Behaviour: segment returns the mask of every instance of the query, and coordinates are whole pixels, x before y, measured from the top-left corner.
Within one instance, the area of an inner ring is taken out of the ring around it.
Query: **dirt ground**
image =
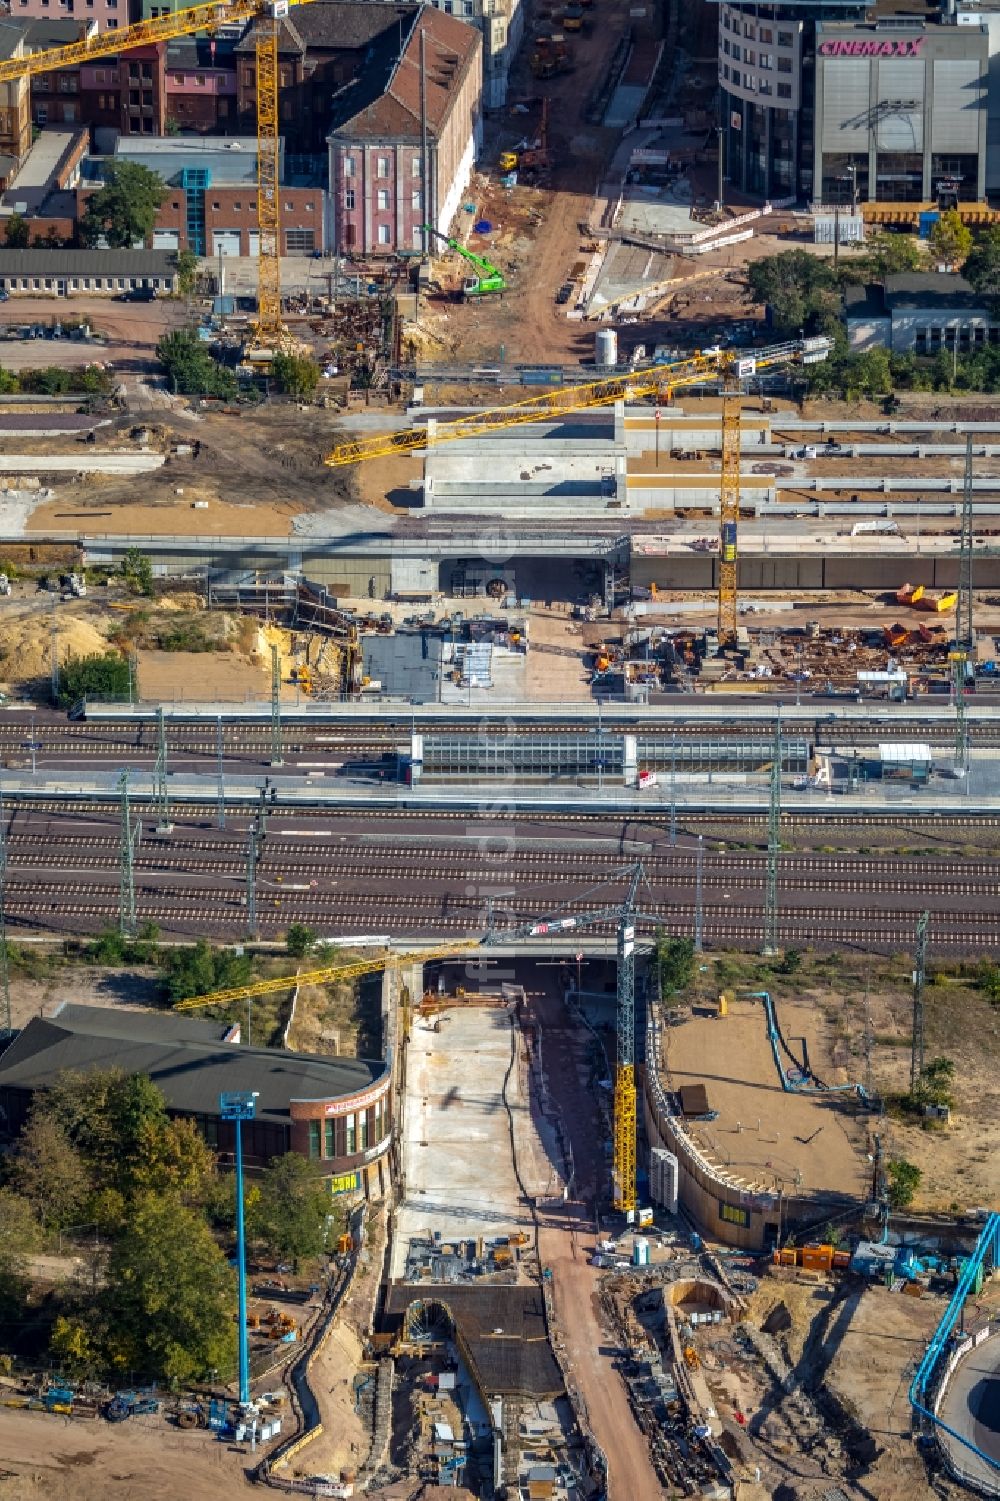
[[[782,1089],[767,1036],[763,1005],[755,1000],[734,1000],[728,1016],[720,1019],[708,1006],[695,1008],[694,1015],[664,1031],[665,1062],[674,1088],[704,1082],[711,1110],[719,1112],[715,1121],[691,1123],[692,1134],[711,1158],[748,1183],[770,1190],[862,1194],[865,1186],[865,1129],[857,1120],[853,1103],[835,1097],[785,1093]],[[829,1083],[847,1082],[846,1055],[833,1053],[833,1034],[820,1010],[811,1004],[779,1002],[779,1024],[796,1051],[805,1037],[812,1066]]]
[[[0,366],[11,369],[54,364],[66,369],[97,362],[110,363],[124,377],[156,368],[155,347],[163,332],[190,324],[194,320],[185,300],[165,298],[142,304],[118,303],[108,297],[73,297],[70,301],[53,297],[13,297],[4,305],[0,333]],[[4,337],[7,329],[32,322],[50,326],[67,316],[88,322],[94,334],[104,337],[102,343],[85,343],[68,340],[10,340]]]
[[[609,1458],[608,1501],[657,1501],[662,1494],[645,1441],[634,1420],[625,1389],[612,1363],[617,1346],[608,1343],[598,1302],[598,1272],[590,1263],[597,1201],[604,1179],[603,1131],[590,1078],[587,1037],[569,1018],[553,987],[545,994],[529,994],[529,1019],[539,1034],[548,1088],[572,1144],[576,1174],[572,1199],[543,1206],[538,1239],[540,1263],[551,1270],[557,1344],[568,1382],[578,1391],[599,1444]],[[543,977],[548,971],[539,966],[535,974]]]
[[[938,1127],[893,1115],[889,1126],[893,1152],[918,1166],[924,1175],[917,1201],[919,1208],[948,1210],[952,1205],[995,1207],[1000,1200],[1000,1165],[995,1148],[1000,1117],[1000,1078],[996,1069],[1000,1051],[1000,1018],[981,991],[957,978],[943,975],[925,991],[925,1059],[946,1056],[955,1063],[954,1094],[956,1103],[948,1126]],[[871,1002],[873,1045],[873,1079],[877,1089],[902,1093],[909,1085],[912,997],[906,985],[872,991]],[[856,1005],[846,1009],[842,1025],[848,1030],[848,1047],[862,1047],[864,1021]]]
[[[749,1302],[747,1322],[758,1328],[773,1308],[783,1302],[793,1322],[777,1340],[796,1378],[810,1390],[825,1388],[869,1431],[881,1451],[849,1494],[874,1497],[881,1501],[927,1501],[938,1492],[930,1485],[925,1467],[912,1441],[906,1392],[908,1377],[945,1308],[941,1297],[914,1298],[890,1292],[878,1284],[846,1286],[839,1281],[802,1285],[793,1273],[782,1271],[766,1276]],[[789,1480],[814,1481],[821,1492],[825,1476],[814,1459],[792,1441],[792,1453],[785,1449],[789,1438],[782,1415],[759,1385],[760,1367],[755,1365],[739,1398],[755,1441]],[[706,1369],[715,1364],[709,1354],[705,1360]],[[724,1374],[718,1384],[732,1386]],[[811,1489],[796,1494],[818,1495]]]
[[[808,1037],[810,1058],[823,1078],[867,1084],[890,1101],[888,1111],[879,1123],[885,1158],[901,1157],[919,1167],[924,1176],[913,1205],[918,1210],[967,1209],[1000,1203],[1000,1169],[994,1148],[1000,1113],[1000,1016],[975,981],[975,965],[929,967],[930,981],[925,990],[925,1059],[945,1056],[956,1064],[952,1087],[955,1103],[949,1125],[924,1123],[901,1113],[892,1100],[908,1090],[912,1017],[911,958],[904,953],[891,958],[845,952],[841,955],[803,955],[799,971],[790,978],[778,974],[762,960],[743,955],[717,955],[697,988],[706,1001],[723,989],[771,991],[786,1038]],[[800,1165],[807,1188],[816,1183],[816,1173],[843,1175],[846,1190],[852,1171],[844,1126],[852,1119],[846,1107],[828,1116],[820,1103],[780,1093],[761,1012],[748,1013],[758,1003],[738,1001],[736,1013],[721,1021],[706,1016],[691,1033],[692,1022],[669,1029],[669,1059],[675,1083],[705,1081],[711,1106],[723,1110],[720,1120],[695,1127],[718,1160],[754,1153],[757,1115],[762,1115],[764,1138],[773,1120],[782,1140],[762,1146],[756,1154],[776,1163],[778,1151]],[[951,836],[942,829],[943,851],[916,831],[890,830],[887,848],[930,857],[952,850]],[[857,1125],[848,1134],[857,1147],[857,1173],[866,1174],[863,1126]],[[725,1129],[727,1118],[739,1113],[754,1126],[737,1137]],[[802,1107],[815,1113],[812,1126],[794,1114]],[[827,1125],[813,1145],[807,1138],[825,1118]],[[825,850],[832,831],[826,830],[814,846]],[[767,1118],[754,1102],[758,1097],[768,1105]],[[873,850],[881,847],[875,832],[868,835]],[[701,1055],[693,1045],[698,1035],[703,1040]],[[741,1081],[732,1095],[729,1079]],[[745,1052],[738,1043],[746,1027]]]
[[[95,1501],[99,1497],[112,1501],[173,1501],[181,1484],[186,1501],[218,1501],[219,1495],[241,1495],[253,1489],[244,1473],[251,1459],[204,1431],[174,1432],[158,1418],[135,1418],[117,1428],[101,1421],[88,1424],[63,1417],[5,1409],[0,1420],[0,1501]]]
[[[261,659],[249,659],[230,654],[142,651],[138,655],[138,683],[140,696],[145,699],[166,702],[234,702],[247,699],[258,701],[270,692],[270,664]],[[294,685],[282,684],[282,698],[293,701],[295,697]]]
[[[36,978],[15,962],[11,964],[9,981],[12,1026],[16,1029],[24,1026],[32,1017],[51,1014],[59,1002],[72,1000],[76,1004],[131,1010],[146,1009],[157,1004],[158,986],[155,977],[106,967],[77,964],[52,969],[51,974]]]

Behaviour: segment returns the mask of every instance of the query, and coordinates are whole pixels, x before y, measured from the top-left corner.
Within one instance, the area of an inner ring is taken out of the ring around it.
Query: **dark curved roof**
[[[479,1388],[485,1397],[515,1395],[547,1400],[563,1395],[564,1383],[548,1339],[543,1294],[538,1287],[506,1284],[395,1284],[389,1288],[381,1321],[383,1333],[399,1333],[408,1307],[415,1302],[436,1302],[448,1310],[454,1323],[460,1349],[467,1355]]]
[[[224,1040],[228,1027],[184,1015],[65,1004],[51,1018],[33,1018],[0,1058],[0,1086],[35,1091],[47,1089],[61,1071],[119,1068],[130,1074],[147,1074],[164,1094],[169,1109],[178,1113],[215,1115],[221,1092],[258,1091],[256,1119],[287,1124],[291,1099],[340,1099],[366,1090],[385,1073],[385,1063],[240,1046]]]

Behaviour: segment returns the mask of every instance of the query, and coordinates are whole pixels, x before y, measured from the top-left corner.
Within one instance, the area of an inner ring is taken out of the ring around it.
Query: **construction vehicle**
[[[748,352],[711,347],[670,363],[650,365],[585,384],[552,388],[538,395],[501,407],[488,408],[447,421],[436,422],[431,430],[427,424],[338,445],[323,461],[330,467],[342,467],[367,460],[421,450],[434,445],[483,436],[512,427],[551,420],[567,413],[650,397],[660,405],[678,390],[719,379],[723,394],[720,499],[718,634],[722,647],[735,643],[737,630],[737,584],[741,446],[740,409],[742,382],[763,372],[792,364],[808,365],[825,360],[833,346],[829,337],[819,336],[785,342]]]
[[[355,978],[412,963],[423,963],[525,939],[563,934],[598,924],[613,924],[617,934],[616,1060],[613,1101],[613,1201],[615,1209],[631,1217],[637,1206],[636,1173],[637,1096],[635,1078],[634,963],[636,921],[642,921],[656,929],[663,919],[638,912],[635,903],[640,883],[646,878],[640,863],[614,873],[595,892],[624,875],[629,878],[628,891],[621,903],[566,916],[558,914],[504,931],[489,929],[479,936],[429,950],[377,956],[373,958],[280,977],[193,997],[178,1003],[175,1009],[182,1012],[245,1001],[301,986]]]
[[[465,247],[461,243],[428,225],[422,225],[423,232],[438,238],[477,269],[478,275],[468,277],[463,281],[462,294],[464,298],[473,298],[505,291],[507,286],[506,280],[498,269],[484,257],[479,256]]]
[[[498,159],[498,165],[501,172],[506,173],[518,170],[525,171],[541,170],[549,166],[549,155],[547,143],[549,101],[547,97],[542,100],[538,142],[537,146],[501,152]]]
[[[59,46],[0,61],[0,83],[4,84],[107,57],[116,57],[134,48],[203,32],[213,34],[223,27],[250,20],[257,21],[255,40],[258,151],[257,155],[258,275],[258,316],[245,357],[265,367],[272,354],[295,347],[282,320],[280,277],[279,107],[278,26],[290,6],[311,3],[305,0],[213,0]]]
[[[548,79],[572,70],[573,65],[567,51],[563,45],[546,51],[537,51],[533,53],[530,62],[532,74],[539,79]]]
[[[160,1409],[160,1401],[152,1396],[131,1391],[123,1391],[117,1393],[102,1409],[103,1416],[109,1423],[120,1423],[134,1416],[157,1414]]]

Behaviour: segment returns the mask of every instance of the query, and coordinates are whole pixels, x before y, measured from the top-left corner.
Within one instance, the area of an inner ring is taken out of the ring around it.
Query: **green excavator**
[[[507,285],[504,276],[492,263],[470,251],[459,242],[428,225],[422,225],[423,231],[443,241],[446,245],[472,264],[477,270],[478,275],[465,278],[462,291],[464,299],[505,292]]]

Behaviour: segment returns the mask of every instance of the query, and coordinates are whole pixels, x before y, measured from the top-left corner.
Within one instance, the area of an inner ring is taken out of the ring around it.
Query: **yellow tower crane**
[[[740,383],[761,372],[796,363],[807,365],[826,359],[833,342],[824,336],[791,341],[751,351],[705,349],[677,362],[643,368],[588,383],[559,387],[515,403],[487,409],[446,421],[429,420],[423,425],[341,444],[324,458],[329,467],[348,466],[371,459],[414,453],[446,443],[479,437],[521,425],[550,421],[567,413],[648,398],[669,399],[675,391],[719,379],[723,394],[720,490],[720,522],[718,622],[720,640],[725,646],[735,641],[737,625],[737,538],[740,497]]]
[[[308,4],[311,0],[226,0],[222,3],[200,4],[66,45],[0,61],[0,84],[126,52],[130,49],[204,31],[208,32],[246,20],[257,20],[256,53],[258,212],[259,240],[258,263],[258,316],[253,332],[252,349],[260,353],[289,347],[290,340],[282,319],[280,269],[280,206],[279,183],[280,141],[278,131],[278,24],[291,5]]]

